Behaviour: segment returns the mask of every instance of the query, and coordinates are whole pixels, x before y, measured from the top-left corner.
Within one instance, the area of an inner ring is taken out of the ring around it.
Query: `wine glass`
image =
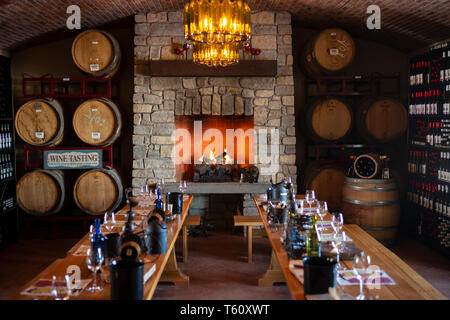
[[[115,223],[116,223],[115,218],[115,213],[113,212],[112,211],[109,215],[107,211],[104,216],[104,225],[108,232],[111,232],[114,227]]]
[[[93,277],[94,283],[89,287],[85,289],[92,292],[100,291],[103,290],[101,286],[97,284],[97,273],[101,266],[104,261],[104,256],[102,251],[101,248],[97,248],[94,250],[90,248],[87,250],[87,254],[86,261],[88,269],[92,271],[93,273]]]
[[[95,228],[93,224],[91,224],[89,230],[89,236],[92,241],[92,239],[95,233]]]
[[[340,254],[344,248],[345,246],[345,242],[347,239],[346,233],[343,231],[342,233],[338,232],[333,233],[332,238],[332,246],[336,249],[337,255],[336,254],[337,260],[338,271],[345,269],[340,264]]]
[[[343,227],[344,221],[343,214],[339,212],[335,212],[330,215],[332,215],[331,222],[332,227],[335,233],[337,233],[341,231]]]
[[[51,294],[54,298],[54,300],[68,300],[71,294],[71,286],[69,276],[67,275],[66,274],[64,278],[56,277],[54,274],[52,278],[51,290]]]
[[[325,201],[319,201],[318,204],[317,215],[319,216],[321,223],[322,225],[323,223],[323,219],[327,213],[328,211],[327,202]]]
[[[370,265],[370,256],[366,256],[364,252],[360,252],[362,253],[359,255],[355,255],[353,262],[353,266],[352,268],[353,272],[359,281],[360,283],[360,292],[358,296],[355,298],[358,300],[364,300],[367,298],[364,294],[364,283],[367,278],[367,270]]]
[[[315,191],[313,190],[306,190],[305,197],[305,199],[308,204],[310,208],[312,208],[312,204],[316,202],[315,193]]]
[[[297,209],[296,213],[302,215],[304,214],[304,204],[305,200],[304,199],[295,200],[297,201]]]

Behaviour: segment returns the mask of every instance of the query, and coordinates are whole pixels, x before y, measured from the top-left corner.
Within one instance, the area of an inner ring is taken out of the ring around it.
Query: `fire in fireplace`
[[[175,137],[175,147],[176,179],[198,182],[224,182],[239,181],[240,177],[240,170],[244,167],[251,166],[254,162],[254,143],[253,120],[253,116],[176,116],[175,123],[176,134]]]

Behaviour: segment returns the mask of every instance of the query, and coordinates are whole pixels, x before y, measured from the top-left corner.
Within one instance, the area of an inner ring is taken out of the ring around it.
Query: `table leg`
[[[252,263],[252,226],[248,226],[247,231],[248,250],[248,263]]]
[[[183,262],[187,262],[188,250],[188,228],[187,226],[183,226],[182,230],[182,234],[183,250]]]
[[[175,251],[175,247],[173,247],[169,255],[166,265],[159,281],[162,282],[170,282],[175,284],[176,285],[189,285],[189,277],[182,273],[182,272],[178,267],[176,259]]]
[[[283,275],[281,268],[277,259],[274,251],[272,250],[271,260],[269,268],[266,272],[263,277],[259,279],[258,284],[260,286],[270,286],[276,283],[282,282],[286,282],[286,281]]]

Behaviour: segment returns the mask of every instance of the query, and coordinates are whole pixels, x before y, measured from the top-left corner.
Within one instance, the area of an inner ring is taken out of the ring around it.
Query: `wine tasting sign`
[[[44,169],[96,169],[102,167],[102,150],[93,149],[85,150],[72,150],[69,149],[65,150],[48,150],[44,151]]]

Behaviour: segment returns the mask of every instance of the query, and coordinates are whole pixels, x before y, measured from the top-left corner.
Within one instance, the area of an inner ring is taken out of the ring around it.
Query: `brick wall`
[[[247,0],[251,10],[268,10],[279,11],[284,10],[293,14],[302,25],[322,29],[328,26],[339,26],[347,29],[353,36],[381,42],[406,51],[420,48],[424,46],[447,38],[450,31],[450,26],[448,22],[448,12],[445,1],[431,0],[415,1],[411,0],[395,1],[341,1],[335,0],[305,1],[291,0],[279,1],[257,0]],[[66,29],[67,7],[71,5],[77,5],[81,8],[82,21],[82,29],[97,28],[105,24],[129,17],[141,12],[156,12],[168,10],[180,10],[187,1],[159,0],[117,0],[113,1],[101,0],[60,0],[56,1],[46,0],[21,1],[17,0],[1,6],[0,15],[0,48],[10,50],[19,45],[25,44],[42,35],[60,30],[67,30],[69,35],[76,34],[77,30],[70,31]],[[380,5],[382,17],[382,30],[371,31],[366,28],[367,8],[371,4]]]

